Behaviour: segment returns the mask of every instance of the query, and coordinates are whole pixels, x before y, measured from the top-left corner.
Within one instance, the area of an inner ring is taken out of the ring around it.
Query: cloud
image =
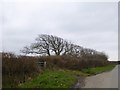
[[[118,27],[117,20],[118,20],[117,7],[117,3],[108,3],[104,2],[100,3],[91,3],[93,2],[87,3],[82,3],[84,2],[78,3],[72,3],[68,2],[64,3],[29,3],[12,2],[10,3],[5,2],[3,6],[4,21],[3,24],[3,46],[4,50],[8,51],[12,51],[19,54],[19,50],[25,46],[26,45],[28,45],[34,41],[38,34],[50,34],[58,36],[71,41],[84,47],[86,47],[106,52],[110,57],[111,60],[115,59],[117,60],[117,49],[118,41],[117,43],[118,38],[117,31]]]

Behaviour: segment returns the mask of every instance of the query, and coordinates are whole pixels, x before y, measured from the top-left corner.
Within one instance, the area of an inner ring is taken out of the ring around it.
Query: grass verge
[[[115,66],[116,65],[108,65],[106,66],[100,67],[90,68],[82,69],[81,71],[84,73],[86,73],[90,75],[94,75],[104,72],[112,70]]]
[[[64,70],[60,70],[62,69],[58,70],[46,70],[43,72],[44,73],[37,76],[37,77],[20,85],[18,86],[21,88],[69,88],[73,86],[76,82],[78,78],[78,76],[87,76],[88,74],[83,73],[79,71]]]
[[[112,70],[115,66],[116,65],[106,65],[108,66],[101,67],[97,67],[93,68],[83,69],[80,71],[73,70],[69,70],[57,69],[59,70],[53,69],[55,70],[48,69],[44,71],[42,71],[44,72],[33,79],[25,82],[26,83],[21,83],[23,84],[19,85],[19,88],[70,88],[76,84],[74,83],[76,83],[79,76],[79,79],[82,79],[83,76],[88,76],[98,74],[103,72]]]

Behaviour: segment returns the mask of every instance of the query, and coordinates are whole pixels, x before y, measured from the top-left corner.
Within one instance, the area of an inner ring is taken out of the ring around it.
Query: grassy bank
[[[104,72],[112,70],[115,66],[116,65],[108,65],[106,66],[100,67],[90,68],[82,69],[81,71],[84,73],[86,73],[90,75],[94,75]]]
[[[43,73],[39,75],[35,78],[26,82],[21,84],[21,85],[18,86],[21,88],[69,88],[73,86],[77,81],[78,77],[93,75],[98,74],[103,72],[112,70],[115,66],[116,65],[107,65],[109,66],[99,67],[94,68],[82,69],[81,71],[65,70],[61,69],[57,70],[48,70],[50,69],[43,71]],[[81,79],[83,79],[82,77]]]
[[[69,88],[73,86],[76,82],[78,78],[78,76],[86,76],[88,75],[79,71],[62,70],[46,70],[42,73],[44,74],[39,75],[35,78],[24,83],[18,86],[21,88]]]

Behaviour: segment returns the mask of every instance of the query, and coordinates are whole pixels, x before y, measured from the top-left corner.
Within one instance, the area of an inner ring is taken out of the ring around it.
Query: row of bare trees
[[[28,54],[33,53],[43,55],[43,54],[46,55],[51,56],[51,54],[59,55],[64,54],[66,54],[72,51],[75,46],[75,45],[72,44],[67,42],[67,41],[59,37],[51,35],[41,34],[43,35],[39,35],[35,40],[37,41],[34,43],[33,43],[28,47],[29,46],[23,47],[25,48],[21,51],[24,53]]]
[[[103,58],[107,60],[108,57],[103,52],[99,52],[95,50],[81,47],[81,46],[73,44],[72,43],[65,40],[59,37],[51,35],[42,34],[40,35],[35,39],[36,41],[37,42],[33,43],[29,46],[24,47],[24,49],[22,51],[23,53],[28,54],[32,53],[41,55],[45,55],[49,56],[54,55],[60,56],[58,55],[68,55],[78,57],[86,57],[84,58],[88,57],[87,58],[91,57],[92,58],[93,56],[96,57],[94,56],[105,57]]]

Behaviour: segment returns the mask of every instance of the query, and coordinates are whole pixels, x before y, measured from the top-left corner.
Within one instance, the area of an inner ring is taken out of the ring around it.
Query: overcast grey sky
[[[3,2],[2,21],[0,23],[3,27],[2,35],[3,45],[3,50],[6,51],[11,51],[18,54],[20,53],[20,51],[24,46],[29,45],[34,42],[38,34],[46,34],[55,35],[60,37],[71,41],[72,42],[81,46],[105,52],[109,57],[109,60],[118,60],[118,10],[117,1],[116,3],[110,2],[95,2],[76,2],[78,3],[72,2],[64,2],[58,3],[52,2],[46,3],[40,2],[42,3],[30,2],[26,2],[22,3],[18,2],[5,2],[4,4]]]

